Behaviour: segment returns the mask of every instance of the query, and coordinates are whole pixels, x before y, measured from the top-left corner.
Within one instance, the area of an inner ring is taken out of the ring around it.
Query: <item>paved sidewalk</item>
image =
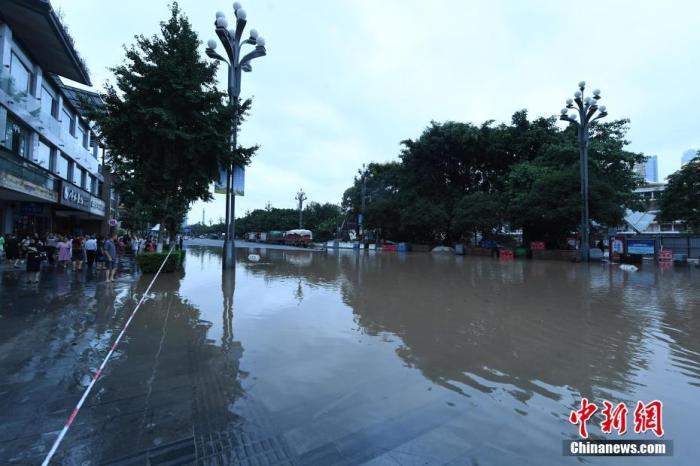
[[[199,320],[198,310],[178,295],[182,274],[164,274],[159,277],[55,455],[53,464],[229,464],[233,463],[268,464],[290,463],[287,446],[269,433],[266,417],[252,401],[238,402],[235,415],[231,408],[243,393],[238,380],[238,365],[242,352],[241,345],[233,341],[225,347],[215,345],[205,337],[209,323]],[[0,464],[39,464],[44,458],[106,353],[153,277],[139,275],[130,257],[121,258],[116,282],[104,283],[104,274],[69,271],[45,266],[39,284],[25,284],[25,271],[3,266],[0,270]],[[244,426],[239,418],[258,420]]]

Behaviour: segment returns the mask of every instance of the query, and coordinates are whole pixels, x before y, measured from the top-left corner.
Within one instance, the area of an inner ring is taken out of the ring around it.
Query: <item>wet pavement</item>
[[[663,268],[647,265],[631,274],[610,266],[528,261],[507,262],[449,255],[294,251],[256,248],[260,262],[248,261],[249,249],[239,249],[237,269],[221,277],[219,247],[191,246],[184,272],[160,276],[54,458],[56,464],[480,464],[579,464],[583,460],[562,456],[562,440],[576,438],[577,429],[566,420],[583,395],[595,401],[663,400],[665,437],[675,442],[673,458],[585,458],[584,464],[696,464],[700,453],[695,428],[700,401],[700,269]],[[111,344],[152,278],[138,275],[127,258],[114,285],[93,277],[50,269],[38,285],[25,285],[23,272],[0,271],[0,464],[40,464]],[[589,423],[591,435],[601,437],[600,428]]]

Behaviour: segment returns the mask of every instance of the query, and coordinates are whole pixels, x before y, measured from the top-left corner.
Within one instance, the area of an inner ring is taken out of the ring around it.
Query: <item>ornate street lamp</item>
[[[307,198],[306,194],[304,193],[303,189],[300,188],[299,192],[296,194],[295,198],[298,202],[299,214],[299,229],[303,228],[302,227],[302,221],[303,203]]]
[[[228,63],[228,93],[231,104],[237,107],[241,88],[241,71],[252,72],[251,60],[266,55],[265,41],[254,28],[250,30],[250,35],[246,40],[241,40],[246,24],[246,13],[239,2],[234,2],[233,7],[236,20],[235,28],[227,29],[228,23],[223,12],[216,12],[215,31],[224,48],[228,60],[215,51],[217,43],[214,39],[210,39],[207,44],[206,54],[211,58]],[[234,242],[235,228],[235,199],[232,184],[233,164],[227,167],[226,200],[226,230],[224,243],[223,268],[233,268],[235,264]],[[237,131],[238,127],[237,109],[232,121],[231,146],[234,151],[237,147]],[[255,48],[241,57],[243,45],[251,45]]]
[[[581,261],[588,262],[590,258],[590,226],[588,196],[588,145],[590,133],[589,128],[592,123],[608,114],[604,105],[599,105],[600,95],[600,90],[594,89],[592,97],[584,95],[586,81],[582,81],[578,84],[579,90],[574,93],[574,98],[566,100],[566,107],[561,110],[560,120],[567,121],[575,125],[578,130],[578,140],[580,152],[581,190],[582,207],[581,220],[581,243],[580,247]],[[573,112],[567,113],[570,108]]]

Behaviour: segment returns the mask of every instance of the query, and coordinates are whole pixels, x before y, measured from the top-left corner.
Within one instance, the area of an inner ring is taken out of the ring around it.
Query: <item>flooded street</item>
[[[185,273],[161,276],[65,440],[55,460],[64,464],[134,464],[175,462],[273,464],[578,464],[580,460],[562,455],[562,440],[577,438],[577,428],[567,420],[583,396],[599,404],[604,400],[633,404],[658,399],[664,403],[664,437],[675,444],[672,458],[585,458],[591,464],[694,464],[700,453],[693,422],[700,409],[700,270],[684,268],[662,270],[649,264],[633,274],[609,266],[540,261],[499,262],[491,259],[448,255],[297,251],[266,249],[239,249],[237,269],[222,278],[219,247],[189,247]],[[151,279],[146,275],[129,282],[127,269],[113,286],[92,282],[63,284],[60,274],[49,277],[43,292],[33,296],[3,274],[2,290],[23,293],[33,304],[23,309],[2,309],[0,456],[2,463],[32,463],[46,451],[81,394],[81,379],[96,364]],[[31,335],[37,343],[33,354],[16,350]],[[598,414],[588,424],[592,438],[601,438]],[[628,438],[654,439],[654,434],[634,435],[630,413]],[[259,263],[248,260],[251,251],[261,255]]]

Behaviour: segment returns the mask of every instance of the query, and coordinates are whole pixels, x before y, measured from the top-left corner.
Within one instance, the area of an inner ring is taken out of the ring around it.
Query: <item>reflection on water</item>
[[[550,463],[562,462],[560,441],[576,433],[565,419],[581,396],[630,402],[658,398],[666,402],[666,436],[676,441],[675,463],[688,462],[697,451],[691,414],[698,411],[700,379],[699,273],[690,269],[662,269],[647,265],[636,273],[626,273],[613,266],[597,265],[587,267],[566,263],[535,261],[498,262],[488,259],[422,254],[367,255],[349,252],[329,253],[259,249],[260,263],[247,261],[248,250],[239,251],[232,327],[246,349],[240,364],[251,377],[242,383],[249,397],[265,405],[281,433],[302,461],[316,458],[368,460],[392,451],[394,459],[409,450],[416,436],[424,441],[432,432],[450,436],[455,455],[487,462],[494,458]],[[202,275],[191,288],[183,291],[202,310],[216,307],[201,285],[219,274],[217,249],[190,248],[186,283],[197,273]],[[409,429],[414,411],[426,429]],[[226,336],[232,322],[224,311],[222,333]],[[407,433],[405,439],[389,433],[396,429]],[[538,453],[524,447],[536,445]]]

